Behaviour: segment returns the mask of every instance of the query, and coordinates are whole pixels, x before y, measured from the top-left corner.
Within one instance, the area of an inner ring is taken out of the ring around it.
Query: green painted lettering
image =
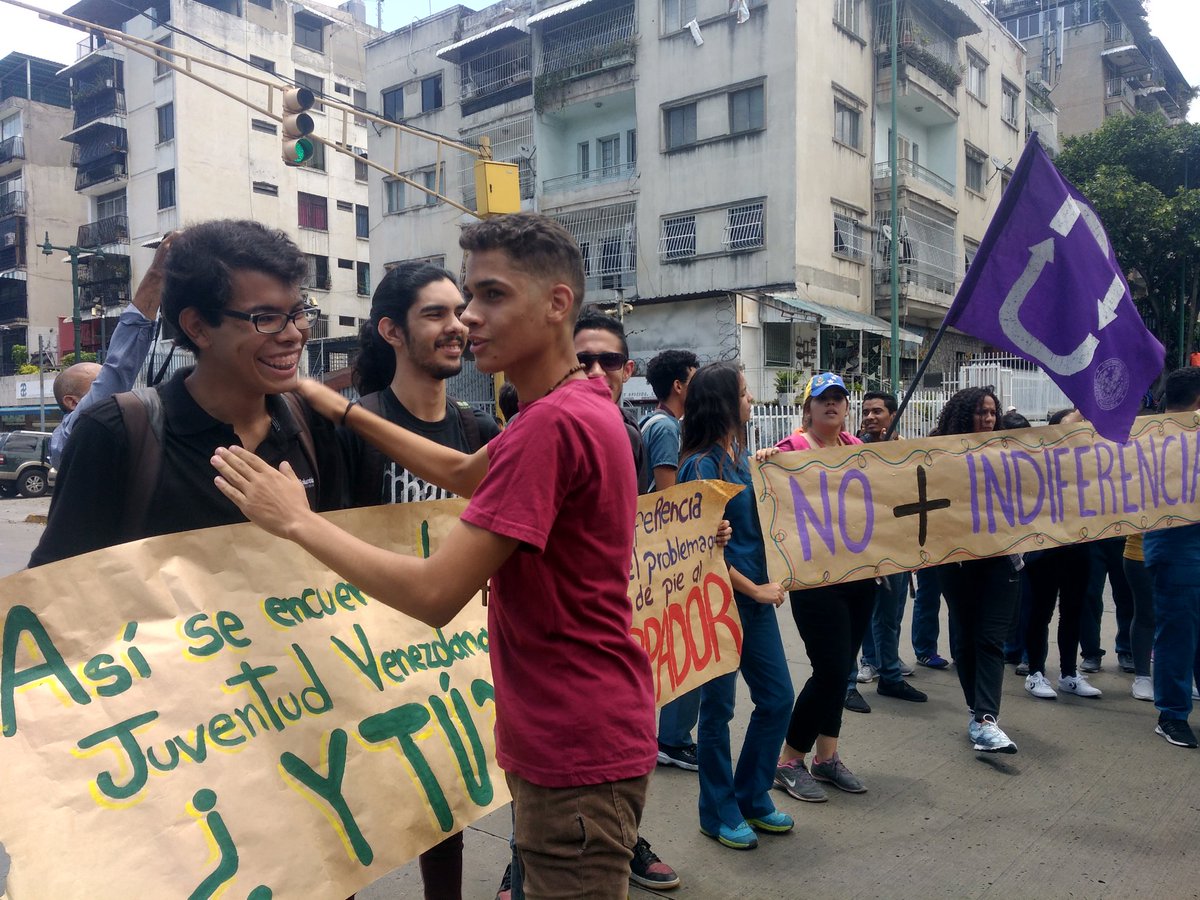
[[[117,766],[117,771],[128,769],[131,773],[128,781],[122,785],[117,784],[109,771],[103,771],[97,776],[95,782],[100,791],[114,800],[124,800],[134,796],[144,788],[148,775],[146,758],[134,734],[137,729],[145,726],[158,718],[157,711],[150,711],[108,727],[81,739],[76,745],[82,750],[87,750],[115,739],[127,758],[128,764]]]
[[[365,867],[373,862],[373,851],[358,825],[343,795],[342,786],[345,770],[348,739],[344,729],[334,729],[329,736],[327,757],[329,761],[328,775],[323,776],[292,752],[284,752],[279,759],[284,770],[329,805],[341,824],[355,858]]]
[[[0,730],[6,738],[17,733],[14,697],[17,688],[50,677],[56,678],[73,701],[81,706],[91,703],[91,698],[70,670],[35,613],[26,606],[13,606],[5,619],[0,656]],[[21,634],[29,634],[45,661],[20,671],[16,670],[16,658]]]
[[[418,779],[442,832],[448,832],[453,828],[454,817],[435,775],[413,737],[431,721],[431,715],[424,705],[417,703],[408,703],[385,712],[369,716],[360,723],[358,730],[363,739],[370,743],[384,743],[391,740],[397,741],[405,757]]]

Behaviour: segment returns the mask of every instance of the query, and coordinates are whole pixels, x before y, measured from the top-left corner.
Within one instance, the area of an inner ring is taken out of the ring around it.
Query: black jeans
[[[1030,673],[1040,672],[1044,674],[1048,649],[1048,629],[1057,602],[1059,610],[1057,640],[1060,658],[1060,671],[1063,676],[1076,676],[1081,623],[1091,567],[1091,550],[1088,544],[1076,544],[1044,550],[1028,562],[1027,567],[1032,593],[1031,613],[1025,635],[1025,643]]]
[[[1130,633],[1135,676],[1151,676],[1151,656],[1153,648],[1155,629],[1155,606],[1153,588],[1153,583],[1143,561],[1125,558],[1123,562],[1125,574],[1133,596],[1134,612]]]
[[[1004,669],[1003,644],[1009,628],[1018,610],[1020,587],[1018,574],[1007,556],[942,565],[937,569],[950,615],[950,628],[956,635],[957,652],[956,667],[966,703],[978,722],[988,714],[998,718]]]
[[[840,731],[844,701],[847,691],[847,674],[856,661],[856,656],[871,618],[875,597],[875,582],[871,579],[790,592],[791,611],[814,671],[795,700],[787,735],[787,745],[805,754],[811,750],[818,735],[837,737]]]

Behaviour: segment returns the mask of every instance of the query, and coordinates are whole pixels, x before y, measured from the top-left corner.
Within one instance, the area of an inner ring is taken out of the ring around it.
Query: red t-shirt
[[[462,521],[523,543],[493,576],[489,612],[489,642],[497,709],[496,728],[497,760],[504,770],[545,788],[595,784],[645,775],[655,766],[657,750],[652,679],[648,657],[631,636],[632,608],[627,596],[637,497],[636,475],[623,420],[603,378],[572,381],[522,409],[510,427],[488,445],[489,470],[462,516]]]

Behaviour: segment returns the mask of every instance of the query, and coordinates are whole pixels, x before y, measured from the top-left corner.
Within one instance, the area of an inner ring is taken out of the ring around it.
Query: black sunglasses
[[[591,369],[594,364],[598,362],[603,370],[607,372],[614,372],[622,368],[628,361],[628,355],[612,351],[597,353],[577,353],[578,362],[585,367],[585,371]]]

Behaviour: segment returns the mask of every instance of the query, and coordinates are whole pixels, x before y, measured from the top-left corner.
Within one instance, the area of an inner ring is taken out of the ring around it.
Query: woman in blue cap
[[[854,665],[874,606],[875,584],[869,579],[789,592],[791,611],[812,666],[812,674],[796,698],[776,773],[775,786],[799,800],[819,803],[828,799],[820,781],[850,793],[865,793],[866,787],[839,759],[838,744],[848,673]],[[810,380],[803,407],[805,431],[788,436],[773,448],[760,450],[756,458],[763,459],[782,451],[803,451],[863,443],[845,429],[849,408],[849,393],[842,379],[834,373],[820,373]],[[811,751],[811,765],[805,762]]]

